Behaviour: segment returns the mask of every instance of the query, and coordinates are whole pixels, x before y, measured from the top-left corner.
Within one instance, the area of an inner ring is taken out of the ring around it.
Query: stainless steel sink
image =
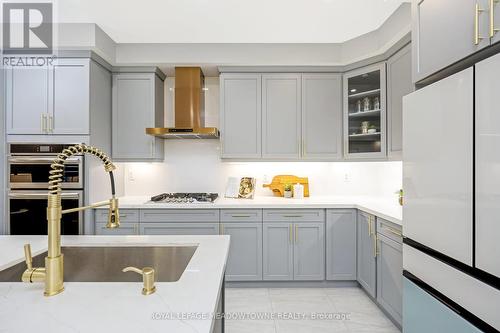
[[[142,276],[135,274],[123,273],[122,268],[129,266],[135,266],[139,268],[148,266],[155,268],[156,282],[171,282],[179,280],[198,246],[155,246],[153,247],[63,247],[62,252],[64,256],[64,282],[137,282],[142,281]],[[22,274],[26,268],[26,264],[23,262],[0,272],[0,282],[20,282]],[[43,267],[46,253],[33,257],[33,266]]]

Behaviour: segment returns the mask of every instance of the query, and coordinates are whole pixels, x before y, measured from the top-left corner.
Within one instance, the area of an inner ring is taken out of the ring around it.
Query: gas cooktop
[[[155,203],[209,203],[213,202],[217,199],[218,195],[217,193],[164,193],[151,197],[151,201]]]

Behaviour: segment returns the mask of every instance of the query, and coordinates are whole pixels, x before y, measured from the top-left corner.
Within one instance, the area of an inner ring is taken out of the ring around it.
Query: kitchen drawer
[[[95,224],[95,235],[116,235],[120,236],[127,235],[138,235],[139,231],[139,223],[123,223],[117,228],[106,228],[106,223],[102,222],[99,222]]]
[[[402,243],[402,227],[396,224],[383,219],[377,217],[377,232],[399,243]]]
[[[135,222],[139,222],[139,210],[137,209],[119,209],[120,214],[120,223]],[[95,222],[107,222],[108,218],[108,210],[109,209],[106,208],[102,209],[96,209],[95,212]]]
[[[220,221],[223,222],[262,222],[262,209],[224,209],[220,211]]]
[[[325,209],[265,209],[263,212],[263,220],[266,222],[281,222],[279,221],[288,222],[292,221],[295,222],[325,222]]]
[[[141,223],[146,222],[215,222],[219,222],[219,209],[141,209],[140,212],[140,219]]]

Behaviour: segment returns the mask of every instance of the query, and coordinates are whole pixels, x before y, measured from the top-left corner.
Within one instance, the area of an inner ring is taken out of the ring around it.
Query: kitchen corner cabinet
[[[427,0],[412,2],[413,81],[417,82],[423,79],[491,44],[489,27],[492,23],[496,29],[500,23],[490,22],[489,10],[498,11],[498,5],[495,1],[481,0],[442,0],[438,1]],[[493,32],[494,40],[499,37]],[[476,13],[476,3],[480,11]],[[477,18],[478,25],[476,30],[475,22]]]
[[[164,155],[162,139],[146,134],[145,129],[149,127],[164,127],[164,84],[162,79],[152,72],[150,73],[113,73],[112,102],[112,156],[115,161],[155,161],[162,160]]]
[[[292,280],[324,280],[325,274],[325,242],[324,219],[324,210],[264,210],[263,235],[263,279],[283,281]]]
[[[59,58],[52,66],[44,67],[14,67],[5,69],[6,94],[7,134],[42,135],[61,134],[89,135],[90,111],[90,58]]]
[[[262,76],[262,157],[266,158],[283,159],[297,159],[300,157],[301,147],[301,74],[267,74]]]
[[[375,216],[359,211],[357,219],[357,280],[367,293],[374,298],[376,297],[376,264],[377,250]]]
[[[357,243],[356,210],[348,209],[327,209],[326,214],[326,280],[357,280],[356,274],[357,270],[356,264],[357,262]]]
[[[402,108],[402,100],[404,96],[414,91],[414,86],[411,75],[411,44],[408,44],[392,56],[387,61],[387,152],[389,159],[398,160],[402,160],[402,121],[403,115]]]
[[[377,159],[386,158],[386,82],[385,63],[381,63],[354,70],[344,74],[343,83],[343,88],[344,92],[343,96],[344,136],[344,154],[346,159]]]
[[[342,155],[342,76],[339,74],[319,74],[302,74],[302,126],[301,157],[308,160],[321,159],[330,159],[332,160],[341,159]]]
[[[257,74],[221,74],[220,79],[220,121],[221,143],[221,158],[261,158],[261,93],[261,75]]]

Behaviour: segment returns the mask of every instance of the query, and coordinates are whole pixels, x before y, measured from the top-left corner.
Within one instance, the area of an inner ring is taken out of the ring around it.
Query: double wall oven
[[[47,225],[46,214],[50,165],[57,155],[64,149],[71,145],[57,144],[10,144],[7,162],[8,184],[8,230],[11,235],[47,235]],[[68,158],[65,164],[63,179],[61,184],[62,190],[61,196],[63,209],[75,208],[83,205],[84,176],[84,159],[81,155]],[[77,235],[83,233],[83,214],[79,212],[63,214],[61,222],[61,235]]]

